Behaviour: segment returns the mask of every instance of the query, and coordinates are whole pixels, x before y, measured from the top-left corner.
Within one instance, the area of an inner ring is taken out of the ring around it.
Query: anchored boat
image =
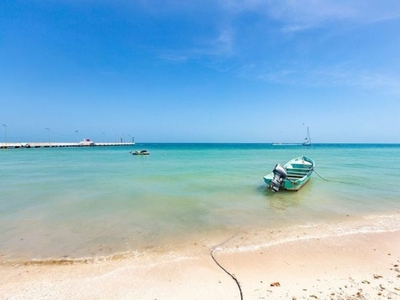
[[[133,152],[131,151],[130,153],[133,155],[150,155],[150,153],[146,150],[137,150]]]
[[[264,180],[270,190],[274,192],[278,192],[280,188],[281,189],[296,191],[298,190],[307,183],[311,176],[315,166],[315,162],[310,158],[305,156],[301,156],[293,159],[288,162],[283,166],[277,164],[271,173],[265,176],[264,175]]]

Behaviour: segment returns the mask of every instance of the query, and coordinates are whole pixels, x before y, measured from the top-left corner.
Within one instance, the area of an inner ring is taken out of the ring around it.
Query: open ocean
[[[272,230],[305,226],[326,225],[326,231],[333,230],[328,224],[351,217],[373,218],[375,226],[335,227],[334,231],[371,230],[400,230],[400,145],[382,144],[315,144],[310,147],[298,145],[244,144],[138,144],[133,147],[116,147],[17,149],[0,150],[0,263],[44,262],[56,260],[109,259],[154,251],[170,251],[197,241],[212,240],[216,243],[237,232],[254,228]],[[305,154],[316,161],[316,170],[308,184],[299,191],[273,193],[266,189],[262,176],[271,172],[276,163],[284,164],[291,159]],[[146,149],[152,154],[148,156],[133,156],[128,151]],[[249,244],[266,242],[254,240]]]

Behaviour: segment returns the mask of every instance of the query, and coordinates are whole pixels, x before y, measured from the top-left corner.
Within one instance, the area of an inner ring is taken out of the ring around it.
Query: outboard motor
[[[273,170],[274,176],[274,177],[271,182],[269,188],[274,192],[278,192],[282,182],[287,177],[287,173],[284,167],[283,167],[279,164],[277,164]]]

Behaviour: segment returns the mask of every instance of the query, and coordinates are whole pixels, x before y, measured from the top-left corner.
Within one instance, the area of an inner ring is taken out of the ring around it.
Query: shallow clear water
[[[263,228],[276,228],[337,219],[347,215],[367,215],[382,214],[400,209],[400,145],[364,145],[316,144],[311,147],[259,144],[139,144],[134,147],[53,148],[41,149],[16,149],[0,150],[1,179],[0,184],[0,261],[61,259],[60,258],[78,259],[85,257],[109,256],[126,252],[139,252],[157,248],[170,248],[177,244],[252,227]],[[267,190],[262,177],[271,171],[276,163],[285,164],[289,159],[306,154],[316,161],[316,172],[308,184],[298,192],[285,192],[273,193]],[[152,154],[148,156],[132,156],[129,150],[146,149]]]

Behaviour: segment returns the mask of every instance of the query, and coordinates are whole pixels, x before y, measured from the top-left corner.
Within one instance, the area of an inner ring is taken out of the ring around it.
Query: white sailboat
[[[311,139],[309,129],[309,127],[307,127],[307,138],[306,136],[304,143],[303,141],[303,146],[311,146]]]

